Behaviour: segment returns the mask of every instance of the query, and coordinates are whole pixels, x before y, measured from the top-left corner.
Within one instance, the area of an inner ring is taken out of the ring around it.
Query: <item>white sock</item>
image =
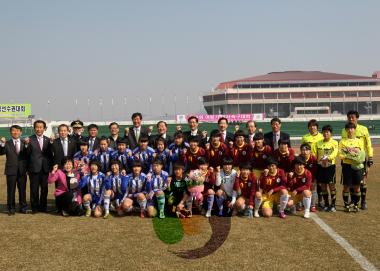
[[[261,205],[262,201],[262,199],[260,198],[255,198],[254,203],[255,201],[255,207],[254,205],[255,211],[258,211]]]
[[[285,212],[284,211],[287,205],[289,197],[287,196],[289,195],[281,195],[280,198],[280,207],[279,211],[281,212]]]
[[[311,202],[311,198],[309,197],[303,197],[303,202],[305,210],[310,211]]]
[[[104,198],[104,208],[106,213],[110,212],[109,211],[110,201],[110,196],[105,195]]]
[[[145,199],[141,201],[139,201],[139,205],[142,212],[143,211],[146,209],[147,200]]]

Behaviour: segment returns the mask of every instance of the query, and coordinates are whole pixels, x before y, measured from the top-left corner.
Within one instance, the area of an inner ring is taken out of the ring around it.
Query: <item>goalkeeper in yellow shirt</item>
[[[356,127],[355,136],[362,141],[364,147],[364,151],[366,155],[366,161],[364,164],[365,167],[363,171],[363,175],[361,179],[360,187],[361,199],[361,204],[360,208],[363,210],[367,209],[366,197],[367,189],[367,177],[369,172],[369,168],[373,165],[373,150],[370,136],[367,127],[363,126],[358,123],[359,115],[357,111],[352,110],[347,113],[347,119],[349,123],[353,123]],[[342,139],[347,138],[347,133],[346,129],[342,129]]]

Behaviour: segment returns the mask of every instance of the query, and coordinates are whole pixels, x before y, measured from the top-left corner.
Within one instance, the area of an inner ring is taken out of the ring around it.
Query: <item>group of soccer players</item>
[[[289,135],[280,131],[282,121],[277,118],[271,120],[272,131],[265,134],[256,129],[256,122],[250,121],[246,126],[249,133],[237,129],[234,134],[227,132],[228,121],[225,117],[218,120],[218,128],[212,131],[209,137],[198,130],[198,119],[194,116],[188,119],[190,131],[182,132],[179,128],[171,138],[167,133],[166,122],[160,121],[157,125],[158,135],[153,135],[141,127],[142,116],[139,112],[132,115],[134,127],[125,130],[124,136],[119,135],[119,126],[115,121],[109,125],[111,136],[98,137],[98,128],[94,123],[88,126],[88,137],[82,136],[83,124],[80,120],[71,124],[74,134],[68,135],[69,127],[63,123],[58,129],[58,138],[46,138],[37,131],[40,125],[46,128],[46,123],[40,120],[35,122],[36,137],[24,139],[22,146],[16,145],[21,135],[21,126],[11,126],[11,138],[7,143],[3,137],[0,143],[0,154],[7,154],[7,164],[12,151],[27,164],[35,163],[32,158],[34,139],[37,150],[50,165],[49,175],[40,175],[40,185],[45,194],[36,197],[46,197],[43,183],[55,183],[56,207],[64,215],[82,215],[108,218],[111,211],[120,216],[137,211],[142,216],[165,218],[165,216],[191,217],[194,210],[208,217],[237,215],[252,217],[271,217],[275,211],[280,218],[285,218],[287,213],[295,214],[303,209],[303,217],[310,218],[310,212],[323,211],[336,212],[336,161],[339,155],[342,168],[343,197],[344,207],[347,212],[357,212],[359,208],[366,209],[366,178],[369,168],[373,163],[373,152],[367,128],[358,123],[359,113],[350,110],[340,143],[333,138],[333,128],[329,125],[323,126],[320,133],[317,120],[309,120],[308,125],[309,133],[303,137],[299,151],[292,148]],[[14,195],[16,183],[20,192],[19,183],[27,181],[20,171],[9,175],[6,171],[8,191],[8,209],[10,214],[14,214]],[[46,211],[43,200],[31,206],[33,211]],[[48,142],[46,152],[39,138]],[[36,204],[40,204],[39,209],[33,209]],[[18,175],[12,179],[12,174]]]

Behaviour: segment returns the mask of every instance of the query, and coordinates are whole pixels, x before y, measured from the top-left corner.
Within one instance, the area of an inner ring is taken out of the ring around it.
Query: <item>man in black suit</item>
[[[28,170],[30,182],[30,197],[31,205],[33,213],[38,211],[42,212],[46,212],[47,205],[48,185],[48,181],[47,181],[50,168],[50,164],[52,156],[51,151],[51,144],[49,138],[43,135],[43,134],[46,129],[46,124],[43,120],[38,120],[34,122],[34,126],[35,134],[33,135],[25,141],[27,154],[29,163],[28,164]]]
[[[291,147],[290,144],[290,138],[289,134],[280,131],[281,129],[281,120],[276,117],[271,120],[271,124],[272,132],[269,132],[264,135],[264,140],[267,145],[271,146],[271,147],[273,151],[277,149],[278,149],[279,145],[278,142],[280,139],[283,140],[288,140],[289,142],[289,146],[287,147]]]
[[[188,118],[188,125],[190,129],[191,130],[183,132],[185,142],[189,142],[190,137],[193,136],[197,136],[201,139],[199,145],[199,146],[204,147],[207,142],[207,138],[205,138],[202,132],[198,129],[199,125],[199,121],[197,117],[196,116],[192,116]]]
[[[156,140],[159,138],[163,138],[165,141],[165,145],[168,146],[173,142],[173,138],[169,135],[167,133],[167,123],[164,121],[159,121],[156,126],[157,128],[158,134],[156,135],[152,135],[149,139],[149,146],[155,149],[156,147]]]
[[[218,128],[221,135],[221,142],[222,142],[228,146],[231,147],[234,141],[234,134],[230,132],[227,131],[228,125],[228,119],[224,117],[222,117],[218,119]]]
[[[73,130],[73,134],[72,134],[71,138],[75,140],[77,144],[77,148],[76,151],[79,151],[80,149],[79,142],[87,140],[86,139],[86,137],[82,135],[82,134],[84,130],[84,126],[83,122],[79,120],[76,120],[72,122],[70,126],[71,126]]]
[[[256,122],[252,120],[250,120],[246,123],[246,127],[248,132],[247,143],[252,142],[254,137],[256,133],[256,127],[257,129]]]
[[[26,193],[27,169],[27,155],[25,146],[24,142],[20,138],[22,132],[22,128],[17,125],[11,125],[10,131],[11,139],[7,141],[3,136],[0,140],[0,155],[6,155],[5,172],[7,183],[7,206],[9,215],[15,215],[15,198],[16,184],[19,194],[19,204],[21,213],[27,213]]]
[[[99,129],[97,125],[95,124],[90,124],[88,127],[88,135],[89,135],[87,139],[89,146],[89,151],[93,151],[98,149],[99,148],[99,144],[100,140],[98,136],[98,131]]]
[[[58,165],[61,169],[63,159],[67,157],[72,159],[76,151],[76,141],[68,137],[68,133],[69,129],[68,125],[64,124],[60,124],[58,128],[59,137],[55,139],[52,143],[53,163],[53,165]]]
[[[110,136],[108,137],[109,143],[109,147],[115,150],[117,150],[117,141],[120,137],[119,136],[119,124],[116,122],[111,122],[109,125]]]
[[[141,126],[142,120],[142,114],[138,112],[134,113],[133,113],[131,118],[133,123],[133,127],[125,128],[125,136],[128,140],[129,147],[132,151],[133,150],[138,146],[138,141],[141,135],[144,135],[148,136],[148,131]]]

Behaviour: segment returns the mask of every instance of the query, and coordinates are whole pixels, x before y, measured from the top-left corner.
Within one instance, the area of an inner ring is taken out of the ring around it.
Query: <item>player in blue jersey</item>
[[[89,145],[87,141],[79,141],[78,143],[80,150],[74,154],[74,170],[79,173],[81,177],[88,174],[89,172],[89,165],[90,161],[94,159],[94,154],[89,149]]]
[[[112,153],[111,155],[111,159],[114,160],[119,160],[121,163],[121,170],[123,175],[129,174],[131,172],[132,152],[128,147],[127,149],[127,139],[123,138],[119,138],[117,141],[117,150]]]
[[[99,143],[99,148],[93,152],[97,160],[100,161],[101,165],[101,169],[100,171],[104,174],[108,174],[106,173],[110,171],[110,165],[112,153],[115,151],[113,149],[109,147],[109,143],[108,138],[104,137],[101,137]]]
[[[147,135],[143,134],[139,137],[138,143],[138,147],[135,148],[132,152],[132,159],[135,161],[140,161],[142,166],[142,172],[146,174],[148,174],[151,170],[151,168],[155,152],[153,148],[149,147],[148,144],[149,139]]]
[[[149,217],[153,217],[157,215],[157,211],[154,204],[157,204],[159,214],[159,218],[165,218],[164,212],[165,204],[165,196],[164,192],[168,186],[168,177],[169,177],[167,172],[162,170],[163,164],[161,160],[156,158],[153,162],[152,167],[152,172],[148,176],[148,180],[146,184],[146,190],[147,194],[148,204],[147,212]]]
[[[95,217],[101,217],[104,211],[104,217],[107,218],[109,214],[110,192],[105,190],[105,175],[99,171],[101,166],[99,161],[95,160],[90,160],[90,173],[82,178],[79,184],[80,189],[84,189],[87,188],[87,193],[83,197],[83,204],[86,211],[86,215],[87,217],[91,216],[91,211],[93,211]],[[103,211],[102,205],[103,205],[104,209]]]
[[[155,156],[163,162],[163,170],[167,172],[169,172],[170,161],[169,152],[166,145],[166,141],[164,138],[160,137],[155,140],[156,150],[156,154]]]
[[[110,167],[111,171],[109,176],[107,176],[105,183],[105,187],[106,191],[111,191],[110,195],[111,205],[117,213],[120,216],[132,210],[132,206],[133,202],[130,198],[127,197],[129,192],[129,184],[127,176],[122,175],[120,170],[121,166],[120,161],[116,160],[112,160],[110,163]]]
[[[146,180],[147,180],[146,176],[142,171],[142,166],[140,161],[134,161],[132,165],[132,173],[128,175],[127,174],[127,178],[129,183],[129,192],[128,196],[132,201],[133,202],[127,201],[126,204],[126,209],[129,210],[132,208],[133,204],[138,204],[140,208],[140,217],[143,218],[145,217],[145,212],[147,203],[146,196]]]
[[[179,162],[183,163],[182,162],[183,153],[185,152],[185,149],[189,148],[189,144],[188,143],[184,141],[184,135],[182,131],[177,131],[174,135],[174,142],[168,146],[169,151],[170,167],[169,173],[172,174],[173,172],[173,167],[174,163]]]

